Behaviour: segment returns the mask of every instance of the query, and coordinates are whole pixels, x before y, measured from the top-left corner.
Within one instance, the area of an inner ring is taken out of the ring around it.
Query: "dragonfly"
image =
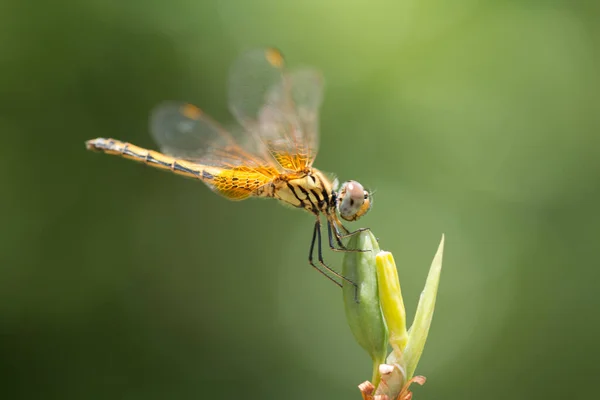
[[[316,217],[308,257],[309,264],[339,286],[345,281],[357,288],[356,284],[326,264],[323,257],[322,244],[322,216],[327,226],[329,247],[335,251],[364,251],[359,249],[347,249],[342,240],[369,228],[349,231],[340,220],[356,221],[371,209],[371,194],[358,182],[350,180],[340,185],[337,180],[313,167],[319,144],[319,110],[323,100],[324,79],[320,71],[311,67],[287,69],[282,54],[275,48],[262,48],[244,51],[233,64],[229,72],[228,93],[230,110],[239,124],[237,129],[226,129],[199,108],[189,103],[168,101],[158,105],[150,114],[150,132],[161,151],[150,150],[112,138],[96,138],[86,142],[87,149],[119,156],[201,181],[214,192],[230,200],[238,201],[250,198],[273,198],[284,204],[307,211]]]

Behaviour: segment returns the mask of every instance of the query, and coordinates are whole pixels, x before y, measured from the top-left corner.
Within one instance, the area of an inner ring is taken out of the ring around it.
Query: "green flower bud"
[[[375,322],[384,315],[383,327],[389,329],[390,343],[393,350],[387,358],[386,363],[380,362],[373,358],[374,368],[378,368],[377,375],[374,370],[373,384],[367,381],[359,386],[364,400],[384,399],[411,400],[413,395],[409,388],[412,383],[425,384],[425,376],[413,376],[424,348],[433,315],[441,271],[444,243],[443,236],[431,266],[424,289],[421,295],[413,323],[410,329],[406,331],[406,316],[396,266],[391,253],[377,250],[375,257],[376,272],[374,276],[369,269],[367,276],[361,276],[362,281],[375,278],[378,282],[369,288],[377,286],[379,293],[377,303],[381,311],[376,313],[374,307],[368,311],[352,308],[349,302],[351,292],[344,293],[349,323],[357,340],[371,354],[375,354],[373,342],[367,341],[377,337],[364,329],[368,318]],[[371,258],[366,257],[362,259],[357,258],[347,265],[358,271],[366,271],[355,266],[360,260],[366,264],[373,262]],[[370,248],[374,251],[379,248],[375,242]],[[375,297],[372,295],[368,298],[373,302]],[[379,326],[377,322],[370,326]],[[367,248],[364,243],[361,248]]]
[[[343,295],[347,320],[353,334],[358,344],[366,350],[373,362],[373,375],[372,382],[376,387],[380,380],[379,365],[385,362],[388,346],[388,332],[380,305],[375,256],[380,250],[376,239],[370,231],[366,230],[352,236],[346,246],[350,249],[361,249],[370,251],[356,252],[346,252],[344,256],[342,274],[357,285],[356,287],[344,280],[343,287]]]

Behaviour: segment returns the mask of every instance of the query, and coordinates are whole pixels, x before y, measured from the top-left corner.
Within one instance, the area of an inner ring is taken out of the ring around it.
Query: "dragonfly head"
[[[347,221],[355,221],[368,212],[371,206],[371,197],[369,192],[365,190],[363,186],[359,182],[353,181],[348,181],[343,183],[338,193],[338,199],[337,208],[341,218]]]

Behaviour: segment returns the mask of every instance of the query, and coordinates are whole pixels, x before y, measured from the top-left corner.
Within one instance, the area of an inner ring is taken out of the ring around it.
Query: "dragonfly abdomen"
[[[107,154],[116,155],[125,158],[144,163],[159,169],[168,170],[178,174],[207,181],[212,181],[213,175],[199,164],[195,164],[171,157],[156,151],[146,149],[114,139],[97,138],[86,142],[86,147],[90,150],[94,150],[101,151]]]

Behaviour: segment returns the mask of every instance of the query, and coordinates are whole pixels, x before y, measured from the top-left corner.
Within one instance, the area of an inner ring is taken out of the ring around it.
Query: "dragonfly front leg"
[[[371,250],[357,249],[349,249],[343,244],[342,239],[350,237],[356,234],[361,232],[371,230],[368,228],[361,228],[352,232],[348,231],[342,224],[341,226],[344,231],[348,233],[344,234],[341,234],[335,221],[328,220],[328,227],[329,245],[332,251],[347,252],[366,252]],[[333,240],[334,235],[337,243],[339,247],[335,247]],[[332,232],[335,231],[335,234]]]
[[[347,249],[343,243],[339,235],[338,234],[337,229],[335,235],[333,234],[332,223],[330,220],[327,224],[328,232],[329,245],[332,251],[347,251]],[[335,247],[334,240],[334,236],[337,243],[339,247]]]
[[[360,228],[356,230],[351,232],[344,228],[345,229],[347,233],[343,234],[343,235],[338,232],[340,231],[337,231],[337,233],[341,239],[347,238],[355,235],[361,232],[370,231],[370,228]]]

